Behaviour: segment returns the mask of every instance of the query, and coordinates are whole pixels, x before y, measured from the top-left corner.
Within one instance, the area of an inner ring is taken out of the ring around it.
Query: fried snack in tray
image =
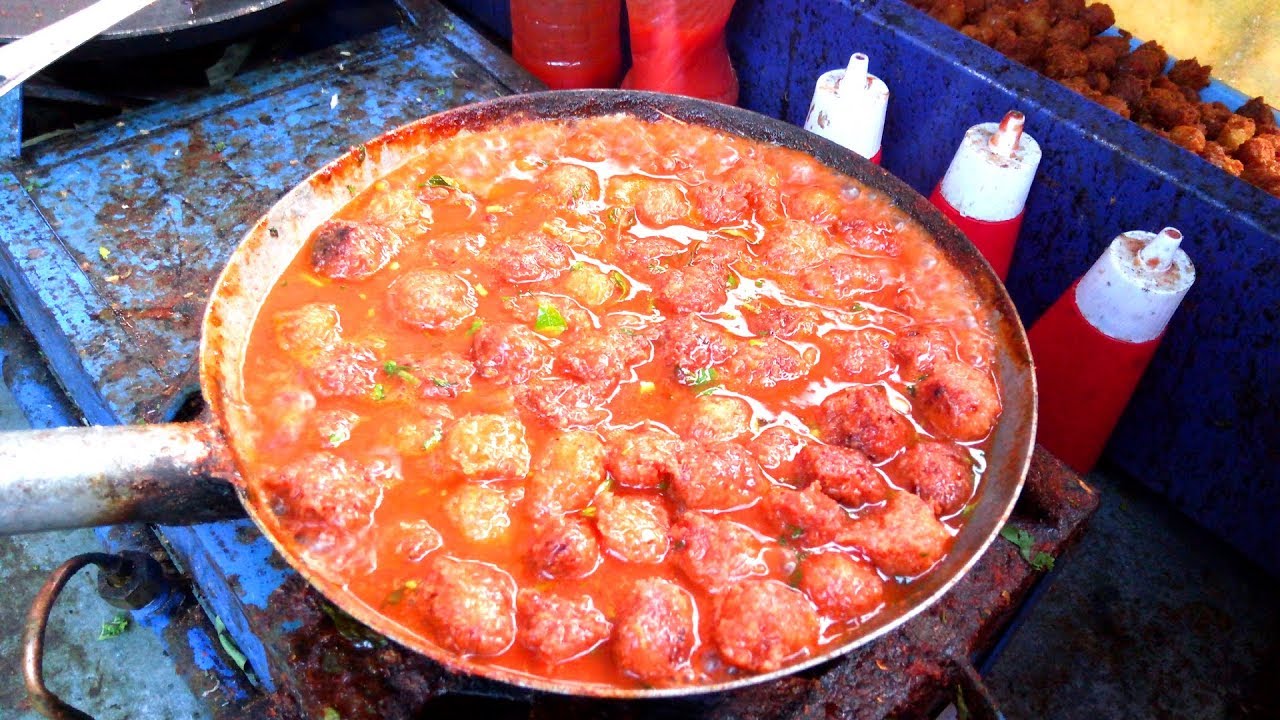
[[[1088,4],[1083,0],[908,0],[938,20],[1057,81],[1072,90],[1137,123],[1273,195],[1280,196],[1280,133],[1271,109],[1262,97],[1253,98],[1233,112],[1221,102],[1201,102],[1199,92],[1209,85],[1211,69],[1194,58],[1178,60],[1165,72],[1169,57],[1159,43],[1151,40],[1130,51],[1130,34],[1099,35],[1116,22],[1111,8],[1103,3]]]

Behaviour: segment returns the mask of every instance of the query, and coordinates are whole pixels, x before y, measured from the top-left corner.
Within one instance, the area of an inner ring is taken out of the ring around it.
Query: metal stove
[[[158,102],[20,146],[14,101],[0,106],[0,140],[10,159],[0,172],[0,272],[12,307],[43,349],[52,373],[90,424],[162,422],[199,410],[195,362],[201,313],[217,273],[247,227],[284,192],[347,147],[425,114],[538,86],[506,54],[434,0],[384,0],[374,3],[315,0],[307,12],[258,36],[258,44],[269,48],[217,86],[156,92]],[[373,634],[327,603],[281,560],[248,520],[183,527],[115,528],[99,533],[110,550],[163,546],[190,585],[178,589],[188,600],[160,614],[137,619],[165,637],[182,671],[205,689],[212,674],[219,689],[209,701],[215,717],[399,718],[472,714],[541,718],[573,714],[593,717],[870,718],[926,716],[951,700],[977,716],[992,713],[977,670],[1046,577],[1013,542],[997,541],[965,579],[933,607],[889,635],[841,659],[770,684],[726,694],[657,703],[604,702],[538,694],[454,674]],[[1079,536],[1098,499],[1076,475],[1039,450],[1011,526],[1035,540],[1034,551],[1060,556]],[[38,422],[68,422],[67,414],[53,412]]]

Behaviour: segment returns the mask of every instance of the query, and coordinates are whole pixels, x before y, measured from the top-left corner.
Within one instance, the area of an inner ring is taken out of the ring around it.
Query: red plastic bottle
[[[738,81],[727,52],[724,29],[735,0],[627,0],[633,66],[622,82],[625,88],[660,91],[734,104],[738,97]]]
[[[1175,228],[1166,228],[1159,233],[1129,232],[1117,237],[1090,270],[1064,293],[1027,332],[1036,370],[1039,399],[1039,422],[1037,441],[1078,472],[1086,473],[1094,467],[1154,354],[1170,319],[1195,279],[1195,268],[1179,246],[1183,236]]]
[[[972,242],[988,261],[1001,279],[1006,279],[1020,228],[1027,198],[1041,157],[1040,145],[1028,134],[1024,133],[1024,115],[1017,111],[1009,111],[999,123],[981,123],[968,129],[943,179],[929,198]]]
[[[518,63],[553,89],[595,88],[616,87],[621,73],[620,24],[621,0],[510,0],[513,56]]]

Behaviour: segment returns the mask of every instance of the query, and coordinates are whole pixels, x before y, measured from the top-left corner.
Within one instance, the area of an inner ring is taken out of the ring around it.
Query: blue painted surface
[[[218,641],[205,630],[198,628],[190,628],[187,633],[187,642],[193,650],[193,659],[197,667],[204,671],[214,673],[223,683],[237,683],[236,673],[228,668],[222,659],[218,645]],[[237,701],[242,701],[248,698],[248,692],[236,685],[237,690],[232,698]]]
[[[19,155],[21,146],[22,119],[21,114],[21,103],[22,91],[20,87],[0,97],[0,159],[14,158]]]

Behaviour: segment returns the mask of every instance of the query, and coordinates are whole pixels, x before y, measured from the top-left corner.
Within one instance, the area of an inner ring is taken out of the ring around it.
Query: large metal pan
[[[31,529],[60,502],[58,497],[45,498],[41,487],[128,488],[126,494],[140,495],[139,482],[173,495],[195,485],[211,491],[210,475],[231,482],[246,510],[279,552],[329,600],[377,631],[453,669],[544,691],[605,697],[646,698],[712,692],[764,682],[838,656],[881,635],[920,612],[955,584],[978,559],[1009,515],[1024,480],[1032,452],[1036,404],[1032,366],[1023,327],[1002,285],[972,245],[921,196],[879,167],[797,127],[734,107],[659,94],[619,91],[571,91],[506,97],[431,116],[383,135],[337,159],[288,193],[248,232],[219,279],[205,314],[200,362],[203,394],[213,414],[210,422],[126,429],[97,429],[87,441],[82,430],[0,437],[0,532]],[[625,112],[649,120],[663,115],[807,152],[825,164],[870,186],[923,226],[972,282],[979,296],[993,312],[997,333],[997,369],[1005,408],[993,435],[986,475],[977,492],[976,504],[949,555],[924,577],[913,583],[901,601],[879,613],[843,644],[786,670],[699,687],[640,689],[546,679],[493,667],[452,653],[409,631],[351,594],[339,579],[308,565],[291,543],[283,540],[273,519],[244,487],[235,467],[237,458],[248,451],[247,437],[254,409],[245,400],[241,374],[250,331],[265,296],[315,228],[351,199],[351,188],[364,189],[441,138],[531,118],[573,118]],[[182,504],[147,505],[151,521]],[[56,451],[34,441],[38,437],[63,443]],[[93,456],[71,468],[71,456]],[[135,478],[111,477],[123,468]],[[21,467],[25,478],[4,477]],[[119,516],[119,502],[106,508]],[[175,513],[168,521],[189,519]],[[96,507],[92,498],[81,509]]]

